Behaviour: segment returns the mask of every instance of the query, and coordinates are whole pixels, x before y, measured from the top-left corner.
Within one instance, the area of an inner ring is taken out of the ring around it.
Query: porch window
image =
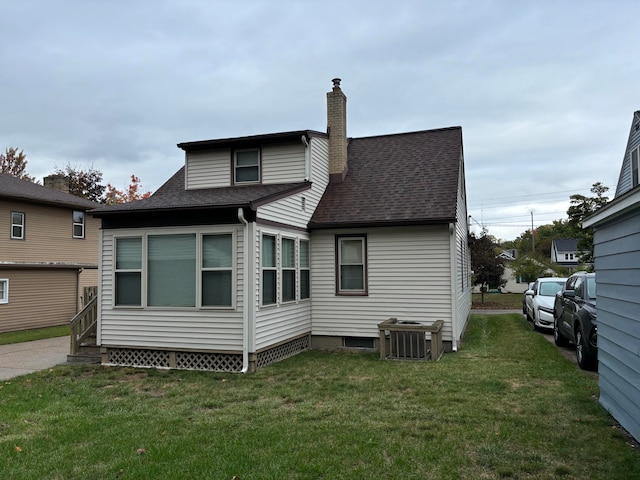
[[[366,264],[366,236],[336,236],[337,257],[336,261],[337,265],[337,294],[366,295],[367,291]]]
[[[80,211],[73,211],[73,238],[85,238],[85,216],[84,212]]]
[[[20,212],[11,212],[11,239],[24,239],[25,235],[25,214]]]
[[[296,272],[295,249],[295,239],[282,238],[281,253],[281,267],[282,273],[281,280],[282,284],[281,288],[282,296],[282,302],[290,302],[296,300]]]
[[[310,298],[310,258],[309,241],[305,240],[300,240],[299,252],[300,282],[300,299],[306,299]]]
[[[204,235],[202,239],[202,306],[232,306],[232,287],[233,243],[231,234],[224,234],[222,235]]]
[[[259,149],[247,149],[245,150],[238,150],[234,152],[234,183],[255,183],[260,182],[260,153]]]
[[[276,304],[276,276],[277,272],[276,265],[276,237],[271,235],[262,235],[262,247],[261,251],[262,263],[262,304],[265,305]]]
[[[8,279],[0,279],[0,304],[4,304],[8,303],[9,281]]]
[[[141,306],[142,270],[142,238],[138,237],[130,238],[116,238],[115,284],[115,305],[130,306]]]
[[[147,262],[148,272],[148,280],[147,305],[152,306],[195,307],[196,277],[196,234],[178,234],[176,235],[149,235],[148,240],[148,258]]]

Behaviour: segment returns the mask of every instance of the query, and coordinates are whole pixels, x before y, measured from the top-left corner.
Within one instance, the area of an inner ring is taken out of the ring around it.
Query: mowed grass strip
[[[70,329],[69,325],[61,325],[63,326],[58,326],[12,332],[0,333],[0,345],[19,343],[25,342],[70,335]]]
[[[0,384],[0,477],[10,479],[144,479],[167,478],[210,479],[337,479],[511,478],[616,479],[640,478],[640,455],[598,403],[597,381],[563,358],[549,342],[531,330],[520,315],[473,316],[463,346],[458,353],[445,355],[439,363],[380,361],[376,355],[310,351],[247,375],[88,366],[63,366]]]

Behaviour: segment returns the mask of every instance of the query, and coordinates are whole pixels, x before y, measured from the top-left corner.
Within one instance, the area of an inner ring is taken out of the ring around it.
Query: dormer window
[[[260,183],[260,150],[256,148],[257,149],[250,149],[236,150],[234,153],[234,183]]]

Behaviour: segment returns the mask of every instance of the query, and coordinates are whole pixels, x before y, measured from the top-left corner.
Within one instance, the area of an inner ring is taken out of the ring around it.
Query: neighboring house
[[[87,210],[95,208],[98,204],[58,190],[56,185],[65,184],[61,177],[47,177],[43,186],[0,173],[0,271],[0,332],[13,331],[67,324],[78,311],[83,286],[97,285],[99,221],[86,214]]]
[[[577,267],[580,263],[580,254],[577,247],[578,239],[553,239],[551,249],[551,262],[563,266],[570,268]]]
[[[470,314],[471,294],[462,134],[461,127],[353,139],[346,137],[346,98],[336,78],[332,91],[327,93],[328,133],[304,130],[178,144],[185,153],[185,165],[148,199],[93,211],[102,221],[98,340],[103,352],[103,363],[110,364],[232,371],[251,371],[309,348],[378,348],[378,324],[392,317],[429,324],[444,319],[443,339],[448,350],[457,350]]]
[[[594,251],[597,291],[598,349],[600,402],[627,431],[640,441],[640,216],[640,184],[638,163],[640,158],[640,111],[635,111],[614,199],[582,222],[584,228],[594,227]]]

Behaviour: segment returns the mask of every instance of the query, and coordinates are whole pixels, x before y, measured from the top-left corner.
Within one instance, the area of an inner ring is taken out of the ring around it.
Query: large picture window
[[[282,302],[290,302],[296,300],[296,271],[295,248],[295,240],[288,238],[282,238],[281,255],[281,268],[282,274],[281,278],[282,284],[281,288],[282,294]]]
[[[336,238],[337,257],[336,261],[337,265],[337,294],[367,295],[366,249],[366,236],[340,236]]]
[[[11,239],[25,239],[25,214],[20,212],[11,212]]]
[[[262,235],[262,258],[261,262],[262,268],[262,304],[265,305],[276,304],[276,279],[277,275],[276,252],[276,237],[271,235]]]
[[[0,304],[4,304],[8,303],[9,293],[9,280],[7,279],[0,279]]]
[[[115,239],[114,302],[116,306],[168,307],[197,307],[208,308],[223,307],[228,308],[233,306],[234,252],[232,234],[207,234],[186,233],[180,234],[149,235],[141,237],[121,237]]]
[[[248,149],[246,150],[238,150],[234,152],[234,183],[255,183],[260,182],[260,153],[259,149]]]

